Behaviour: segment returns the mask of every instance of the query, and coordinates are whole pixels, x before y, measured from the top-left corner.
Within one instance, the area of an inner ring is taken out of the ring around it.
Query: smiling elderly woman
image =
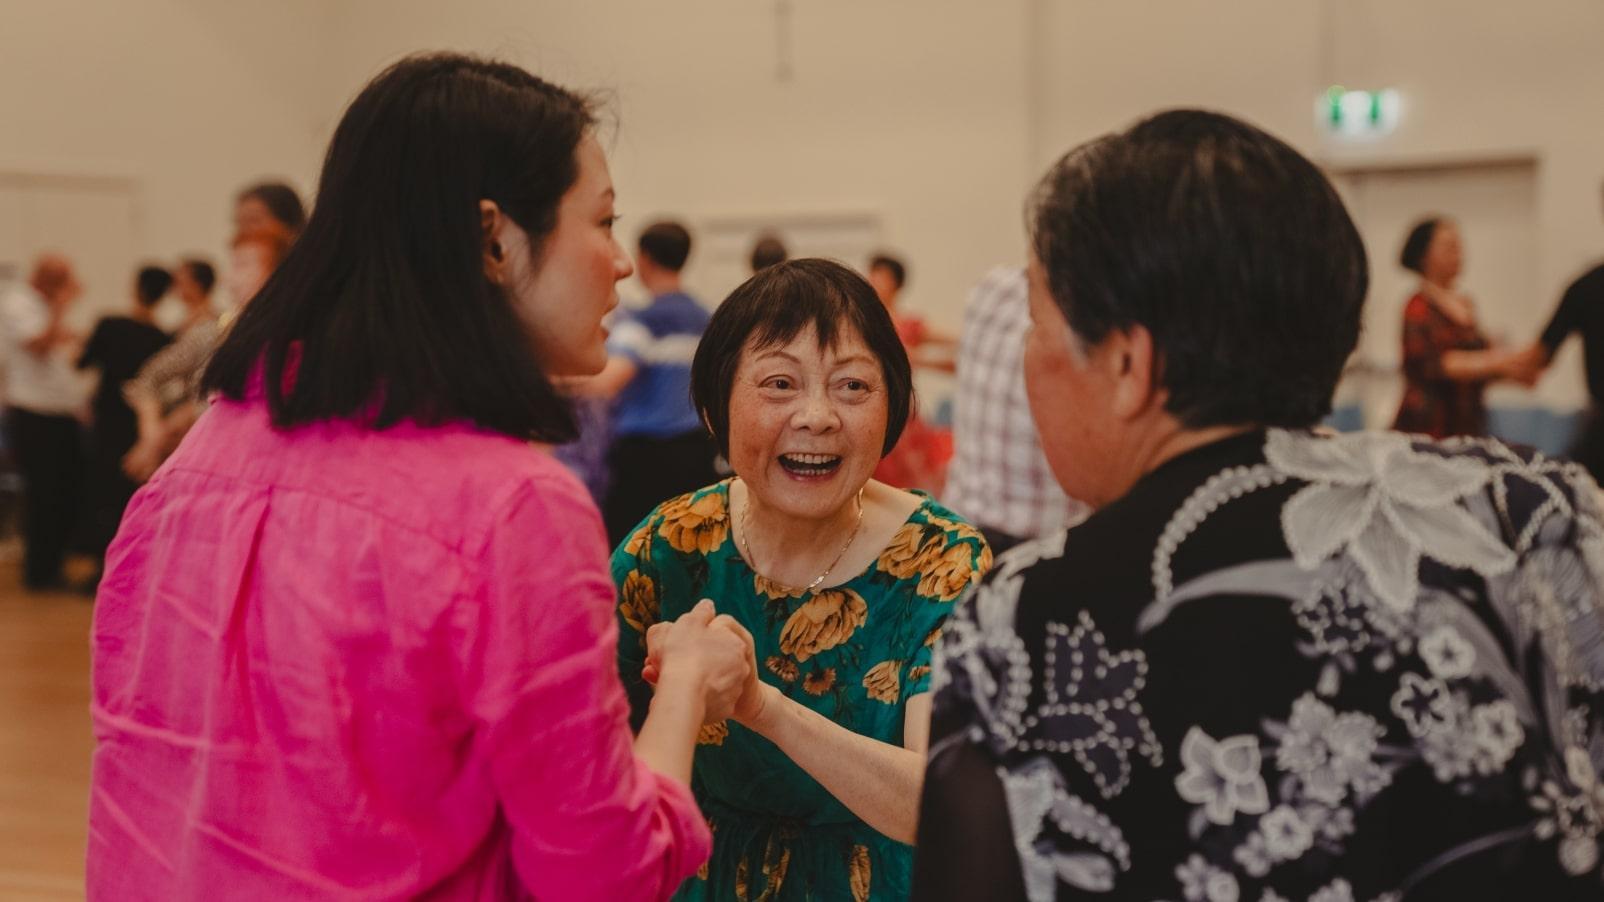
[[[1604,532],[1596,486],[1579,468],[1474,439],[1439,445],[1386,431],[1327,438],[1314,434],[1357,337],[1367,278],[1362,242],[1335,192],[1317,169],[1282,142],[1232,118],[1197,111],[1170,111],[1070,152],[1046,175],[1032,204],[1031,329],[1024,354],[1028,393],[1049,463],[1066,492],[1099,508],[1078,528],[1009,551],[951,621],[937,656],[932,741],[913,898],[921,900],[1114,898],[1200,901],[1600,899],[1600,840],[1604,825],[1604,622],[1599,603]]]
[[[694,400],[737,477],[662,504],[615,553],[612,572],[620,590],[620,667],[638,714],[646,711],[648,655],[673,619],[705,595],[752,633],[756,670],[729,723],[704,727],[694,765],[693,789],[715,832],[711,865],[680,888],[680,899],[902,899],[907,895],[927,732],[930,651],[954,602],[990,564],[990,553],[978,531],[929,498],[873,482],[871,472],[897,439],[911,406],[910,366],[893,324],[868,283],[844,266],[821,260],[796,260],[765,269],[735,291],[715,313],[693,363]]]

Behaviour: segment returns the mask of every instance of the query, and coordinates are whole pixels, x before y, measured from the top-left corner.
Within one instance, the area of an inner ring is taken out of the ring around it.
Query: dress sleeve
[[[930,753],[922,795],[911,899],[920,902],[945,902],[983,898],[1005,902],[1027,899],[1007,798],[998,771],[998,762],[983,738],[986,719],[979,714],[969,673],[979,661],[973,658],[978,627],[973,618],[972,597],[966,597],[952,621],[955,634],[945,640],[935,666],[943,669],[933,706]]]
[[[659,516],[654,510],[614,552],[611,561],[611,576],[617,593],[616,626],[618,635],[617,666],[629,703],[631,728],[638,732],[645,719],[652,695],[652,688],[640,677],[646,659],[645,632],[661,619],[662,576],[652,564],[653,534]]]
[[[95,327],[75,363],[75,367],[81,370],[104,365],[104,350],[106,326],[106,320],[102,319]]]
[[[1540,340],[1548,355],[1552,356],[1569,335],[1581,325],[1581,315],[1586,305],[1585,293],[1582,289],[1583,281],[1579,279],[1568,288],[1548,325],[1541,334]]]
[[[666,897],[708,857],[712,845],[709,831],[687,787],[652,771],[634,756],[625,698],[617,673],[613,591],[605,565],[605,538],[599,515],[581,487],[564,473],[520,487],[504,505],[478,562],[482,585],[464,659],[465,690],[480,731],[479,746],[512,832],[512,856],[519,876],[535,897],[566,899],[658,899]]]
[[[1402,339],[1403,351],[1402,369],[1409,379],[1418,382],[1443,380],[1442,357],[1444,350],[1432,325],[1429,303],[1425,297],[1417,294],[1409,300],[1404,310],[1403,333]]]
[[[965,596],[990,568],[992,561],[990,548],[979,531],[965,522],[932,517],[932,523],[946,528],[940,552],[929,555],[926,572],[921,575],[918,600],[914,617],[916,633],[920,643],[905,665],[902,681],[904,699],[930,691],[933,651],[959,599]]]

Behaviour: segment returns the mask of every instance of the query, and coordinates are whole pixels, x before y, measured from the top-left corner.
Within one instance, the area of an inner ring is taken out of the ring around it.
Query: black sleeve
[[[1580,279],[1567,289],[1554,315],[1539,339],[1551,358],[1558,348],[1570,334],[1579,328],[1586,300],[1582,285],[1585,279]]]
[[[1005,795],[994,765],[987,752],[959,736],[938,748],[928,764],[922,798],[911,899],[917,902],[963,902],[982,899],[1000,902],[1026,902],[1026,895]]]
[[[84,347],[76,363],[76,368],[80,370],[103,365],[103,346],[105,342],[106,320],[101,320],[96,326]]]

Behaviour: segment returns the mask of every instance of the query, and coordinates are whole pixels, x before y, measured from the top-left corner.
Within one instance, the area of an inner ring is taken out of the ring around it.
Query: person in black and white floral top
[[[1047,174],[1032,201],[1031,329],[1025,353],[1028,391],[1050,465],[1065,491],[1097,509],[1081,526],[1009,551],[952,617],[936,658],[934,712],[913,895],[916,900],[1109,898],[1198,902],[1396,902],[1423,899],[1604,899],[1604,514],[1597,485],[1576,465],[1479,439],[1438,442],[1384,431],[1337,436],[1315,433],[1357,334],[1368,277],[1361,241],[1340,201],[1318,169],[1280,141],[1228,116],[1172,110],[1072,151]]]

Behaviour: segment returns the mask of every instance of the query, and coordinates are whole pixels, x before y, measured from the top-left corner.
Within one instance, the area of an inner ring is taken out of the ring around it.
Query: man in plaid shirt
[[[1066,496],[1056,482],[1043,455],[1026,396],[1022,359],[1029,322],[1026,275],[1022,267],[999,267],[987,273],[970,295],[958,350],[953,462],[949,471],[945,503],[980,527],[995,553],[1078,522],[1089,512],[1085,505]]]

